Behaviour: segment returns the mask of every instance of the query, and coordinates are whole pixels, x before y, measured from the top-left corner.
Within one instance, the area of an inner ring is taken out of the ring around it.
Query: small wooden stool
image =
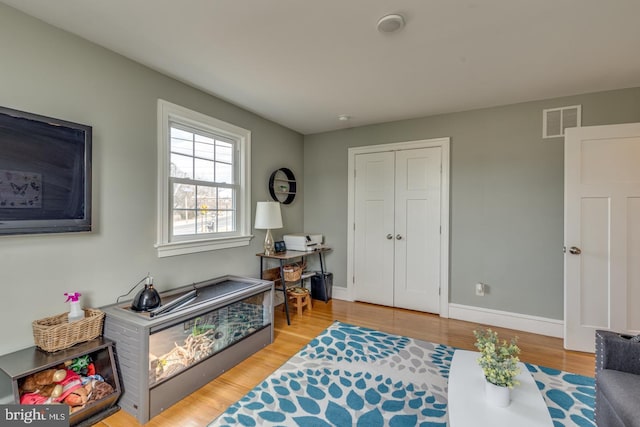
[[[297,314],[301,316],[302,315],[304,306],[306,306],[310,312],[312,309],[312,300],[309,289],[298,287],[287,288],[287,295],[290,300],[293,300],[293,306],[297,308]]]

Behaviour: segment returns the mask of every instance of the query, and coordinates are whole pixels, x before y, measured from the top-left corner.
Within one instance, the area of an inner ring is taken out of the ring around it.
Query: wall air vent
[[[565,128],[577,127],[581,127],[581,106],[579,105],[564,107],[543,110],[543,138],[548,138],[563,137]]]

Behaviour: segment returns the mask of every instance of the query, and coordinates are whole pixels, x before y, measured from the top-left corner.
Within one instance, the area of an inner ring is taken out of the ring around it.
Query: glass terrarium
[[[269,325],[271,321],[268,304],[269,290],[220,308],[205,313],[151,334],[149,338],[149,386],[157,384],[166,380],[244,338]]]

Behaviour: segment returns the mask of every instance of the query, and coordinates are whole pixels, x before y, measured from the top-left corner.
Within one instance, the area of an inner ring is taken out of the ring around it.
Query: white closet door
[[[440,313],[440,243],[441,179],[441,147],[397,151],[396,156],[395,195],[395,247],[394,306],[435,313]]]
[[[441,169],[442,147],[432,147],[355,155],[355,198],[354,267],[355,275],[354,298],[361,301],[436,313],[440,313],[441,251]]]
[[[354,268],[356,284],[354,298],[360,301],[383,305],[393,305],[394,224],[394,152],[389,152],[356,155],[356,165],[355,188],[355,224],[354,241],[355,247]]]

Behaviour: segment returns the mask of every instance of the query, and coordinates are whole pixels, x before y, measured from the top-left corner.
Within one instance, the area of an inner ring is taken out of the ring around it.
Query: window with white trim
[[[248,245],[250,238],[250,190],[249,185],[250,131],[160,99],[158,105],[159,138],[158,143],[158,256],[166,256]]]

